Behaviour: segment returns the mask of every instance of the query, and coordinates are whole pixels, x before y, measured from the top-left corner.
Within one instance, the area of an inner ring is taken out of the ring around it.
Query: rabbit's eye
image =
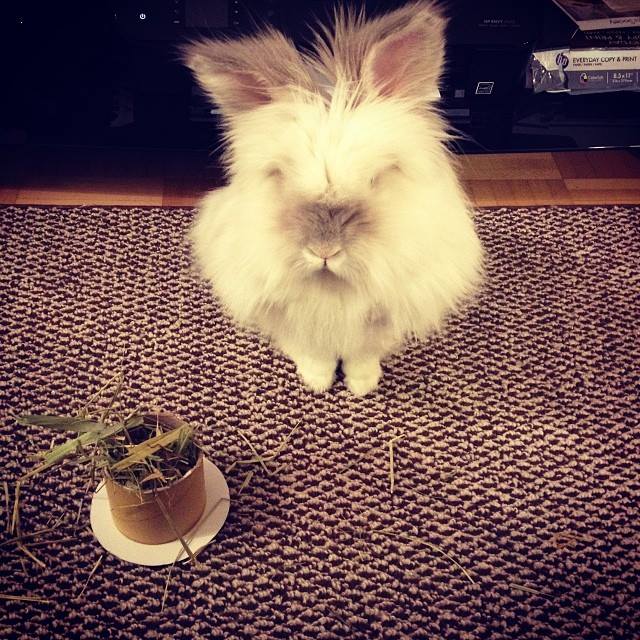
[[[273,165],[266,168],[265,173],[266,177],[270,179],[275,179],[279,181],[284,177],[284,173],[283,169],[275,165]]]
[[[341,222],[342,222],[342,226],[346,226],[352,223],[356,222],[360,215],[359,212],[355,211],[346,216]]]
[[[387,166],[381,170],[371,178],[370,184],[374,188],[379,185],[382,179],[392,174],[392,173],[401,171],[400,167],[396,162]]]

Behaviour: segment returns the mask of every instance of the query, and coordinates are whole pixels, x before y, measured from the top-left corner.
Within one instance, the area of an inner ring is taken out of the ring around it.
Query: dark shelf
[[[181,24],[176,25],[167,1],[148,2],[149,14],[142,22],[132,2],[85,3],[75,0],[56,4],[28,1],[14,3],[0,10],[0,54],[5,98],[0,102],[0,142],[158,148],[215,148],[219,140],[219,121],[194,90],[192,79],[177,59],[177,43],[206,30],[187,27],[185,20],[205,5],[205,0],[174,0],[172,6],[179,6]],[[578,149],[593,147],[631,147],[640,145],[640,93],[619,93],[572,96],[565,94],[534,94],[524,89],[524,72],[530,51],[536,42],[553,31],[555,38],[569,28],[566,17],[549,2],[531,0],[515,3],[504,0],[451,0],[447,73],[442,83],[442,109],[461,136],[454,148],[476,152]],[[255,29],[255,23],[272,22],[303,45],[308,37],[306,22],[314,16],[328,16],[330,3],[318,0],[306,3],[263,0],[217,3],[207,0],[210,18],[221,23],[209,33],[242,33]],[[478,95],[477,80],[495,78],[493,95]],[[368,2],[378,8],[390,8],[402,2]]]

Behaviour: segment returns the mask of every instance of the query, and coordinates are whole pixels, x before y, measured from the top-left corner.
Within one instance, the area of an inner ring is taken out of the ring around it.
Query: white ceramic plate
[[[105,486],[103,484],[93,495],[90,515],[91,527],[97,539],[106,550],[123,560],[137,564],[151,566],[171,564],[177,561],[189,560],[179,540],[155,545],[144,544],[129,539],[116,528],[112,518]],[[191,550],[195,552],[207,545],[221,529],[228,515],[230,503],[228,486],[222,473],[214,464],[205,458],[204,467],[206,498],[204,513],[196,525],[184,537]]]

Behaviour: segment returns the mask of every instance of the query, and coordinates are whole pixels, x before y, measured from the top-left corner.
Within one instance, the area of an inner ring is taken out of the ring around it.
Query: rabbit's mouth
[[[332,264],[332,260],[326,260],[319,264],[312,264],[306,263],[306,277],[311,281],[326,284],[345,284],[349,281],[342,267],[342,263],[339,265]]]
[[[345,251],[341,248],[331,248],[330,250],[322,251],[307,247],[302,251],[302,256],[307,268],[311,270],[313,274],[332,274],[338,277],[346,260]]]
[[[312,277],[315,281],[323,284],[327,286],[334,286],[338,284],[345,284],[346,282],[345,278],[341,276],[327,267],[323,267],[315,272]]]

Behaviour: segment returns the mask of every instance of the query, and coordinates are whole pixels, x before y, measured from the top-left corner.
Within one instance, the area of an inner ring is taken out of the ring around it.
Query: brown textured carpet
[[[11,413],[72,411],[115,370],[124,369],[130,384],[129,402],[161,405],[203,425],[204,440],[221,468],[249,453],[237,431],[242,428],[261,452],[274,447],[301,418],[279,474],[257,474],[240,495],[244,471],[230,472],[231,514],[218,539],[201,555],[202,567],[175,569],[164,613],[159,612],[167,570],[132,566],[107,555],[80,601],[73,600],[102,550],[84,526],[73,539],[55,543],[72,529],[66,523],[33,550],[48,566],[42,570],[6,545],[0,548],[0,594],[40,596],[51,603],[0,600],[0,638],[257,638],[628,639],[640,637],[639,474],[640,254],[639,207],[484,209],[476,219],[489,256],[488,281],[479,302],[451,323],[447,333],[388,362],[379,393],[364,399],[351,398],[340,381],[328,394],[314,396],[301,389],[292,364],[274,353],[258,338],[236,331],[217,309],[205,285],[192,273],[184,238],[193,210],[9,207],[0,210],[1,450],[2,478],[11,481],[27,467],[28,437],[45,446],[50,436],[15,426]],[[23,489],[23,530],[34,530],[66,511],[75,517],[83,486],[70,467],[56,471]],[[405,432],[395,447],[395,492],[390,494],[388,440]],[[2,497],[2,539],[6,514]]]

